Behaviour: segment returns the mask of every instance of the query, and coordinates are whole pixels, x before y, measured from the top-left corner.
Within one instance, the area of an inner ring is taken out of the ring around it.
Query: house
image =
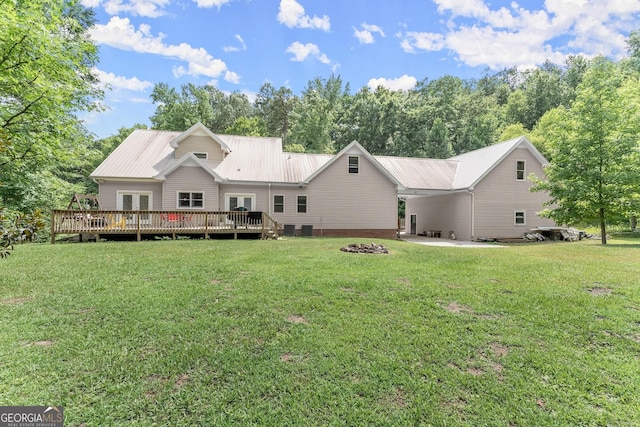
[[[542,176],[545,159],[524,137],[444,160],[373,156],[355,140],[336,155],[290,153],[284,152],[280,138],[246,137],[215,134],[199,123],[184,132],[136,130],[118,146],[90,176],[99,184],[99,197],[103,210],[195,211],[232,211],[240,208],[264,212],[281,224],[312,229],[314,235],[383,238],[396,238],[398,197],[405,198],[407,217],[411,219],[411,233],[440,231],[445,238],[452,232],[460,239],[470,239],[482,236],[520,236],[529,229],[552,223],[536,215],[546,198],[545,194],[529,193],[526,177],[531,171]]]

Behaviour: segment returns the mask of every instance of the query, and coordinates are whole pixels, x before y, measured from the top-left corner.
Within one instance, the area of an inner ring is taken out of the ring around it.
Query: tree
[[[266,132],[264,123],[261,118],[256,116],[249,118],[243,116],[236,119],[234,123],[224,131],[225,134],[246,136],[269,136]]]
[[[637,204],[637,183],[640,176],[639,170],[638,135],[640,128],[640,84],[637,77],[624,76],[616,65],[603,58],[597,58],[585,75],[577,90],[576,99],[569,109],[559,109],[547,114],[554,114],[555,124],[548,133],[548,147],[553,161],[546,169],[547,181],[537,180],[533,190],[549,192],[551,199],[544,214],[561,224],[590,223],[599,224],[602,244],[607,244],[606,230],[608,224],[627,218]]]
[[[33,1],[19,0],[1,0],[0,5],[0,104],[0,196],[0,203],[14,209],[52,208],[57,191],[66,186],[64,174],[60,173],[58,165],[77,162],[85,154],[89,138],[86,130],[76,116],[78,111],[96,109],[95,100],[103,97],[92,70],[98,59],[96,46],[87,35],[87,30],[94,22],[93,11],[82,7],[76,0]]]
[[[271,83],[265,83],[261,87],[254,103],[257,116],[261,118],[265,124],[266,128],[266,135],[281,138],[286,145],[290,129],[291,120],[290,116],[296,107],[299,101],[298,99],[289,88],[282,87],[276,90]]]
[[[343,90],[343,83],[340,77],[332,76],[328,79],[316,78],[309,82],[302,95],[300,102],[292,113],[292,123],[290,144],[300,144],[306,147],[306,151],[320,153],[333,153],[335,149],[334,142],[338,139],[339,125],[342,121],[342,117],[345,111],[344,104],[345,100],[349,95],[349,84]]]

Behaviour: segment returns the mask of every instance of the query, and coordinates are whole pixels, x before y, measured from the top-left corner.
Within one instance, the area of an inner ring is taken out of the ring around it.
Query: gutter
[[[471,232],[471,240],[473,241],[475,238],[475,199],[473,191],[473,188],[469,188],[468,190],[467,188],[467,193],[472,197],[470,198],[471,204],[471,212],[470,218],[471,222],[470,226]]]

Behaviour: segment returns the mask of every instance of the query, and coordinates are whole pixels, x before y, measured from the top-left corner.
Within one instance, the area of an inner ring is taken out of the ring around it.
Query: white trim
[[[230,205],[230,197],[245,198],[251,198],[251,201],[252,205],[250,210],[251,210],[255,211],[257,206],[256,205],[257,201],[256,197],[256,193],[224,193],[224,196],[225,210],[229,211],[231,210]]]
[[[526,160],[516,160],[516,181],[526,181]],[[520,162],[523,164],[522,174],[522,178],[519,178],[518,176],[518,172],[519,174],[520,170],[518,167],[518,166]]]
[[[286,198],[284,194],[273,194],[272,197],[273,209],[273,213],[276,214],[285,214],[286,212]],[[276,208],[275,197],[277,197],[280,196],[282,197],[282,212],[276,212]]]
[[[116,210],[124,210],[123,207],[122,195],[126,194],[137,195],[145,195],[149,196],[149,210],[153,210],[153,192],[145,190],[116,190]]]
[[[349,154],[347,157],[348,174],[359,174],[360,168],[360,157],[359,155],[355,155]],[[351,158],[355,158],[356,159],[355,172],[351,172],[351,167],[352,169],[351,162]]]
[[[518,226],[522,226],[526,225],[526,210],[515,210],[514,213],[514,225]],[[523,221],[522,223],[518,223],[517,221],[518,217],[518,213],[522,213],[522,217]]]
[[[205,196],[206,192],[201,190],[176,190],[176,209],[192,209],[205,210]],[[190,193],[190,206],[188,207],[180,206],[180,201],[179,194],[182,193]],[[193,193],[198,193],[202,194],[202,207],[193,207]]]
[[[297,195],[296,196],[296,211],[295,209],[296,214],[305,215],[309,214],[309,195],[307,194],[299,194]],[[299,202],[298,198],[301,197],[305,197],[305,212],[300,212],[299,209]]]

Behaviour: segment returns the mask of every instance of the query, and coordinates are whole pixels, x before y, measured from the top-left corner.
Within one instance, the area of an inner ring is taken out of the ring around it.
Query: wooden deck
[[[159,236],[168,235],[175,239],[179,235],[203,235],[205,239],[216,234],[232,235],[235,240],[242,234],[255,234],[264,239],[277,236],[280,225],[264,212],[215,211],[211,212],[193,211],[151,211],[93,210],[89,211],[69,210],[53,210],[51,217],[51,244],[55,243],[56,235],[65,234],[89,234],[94,236],[98,242],[101,235],[134,235],[139,242],[143,236]]]

